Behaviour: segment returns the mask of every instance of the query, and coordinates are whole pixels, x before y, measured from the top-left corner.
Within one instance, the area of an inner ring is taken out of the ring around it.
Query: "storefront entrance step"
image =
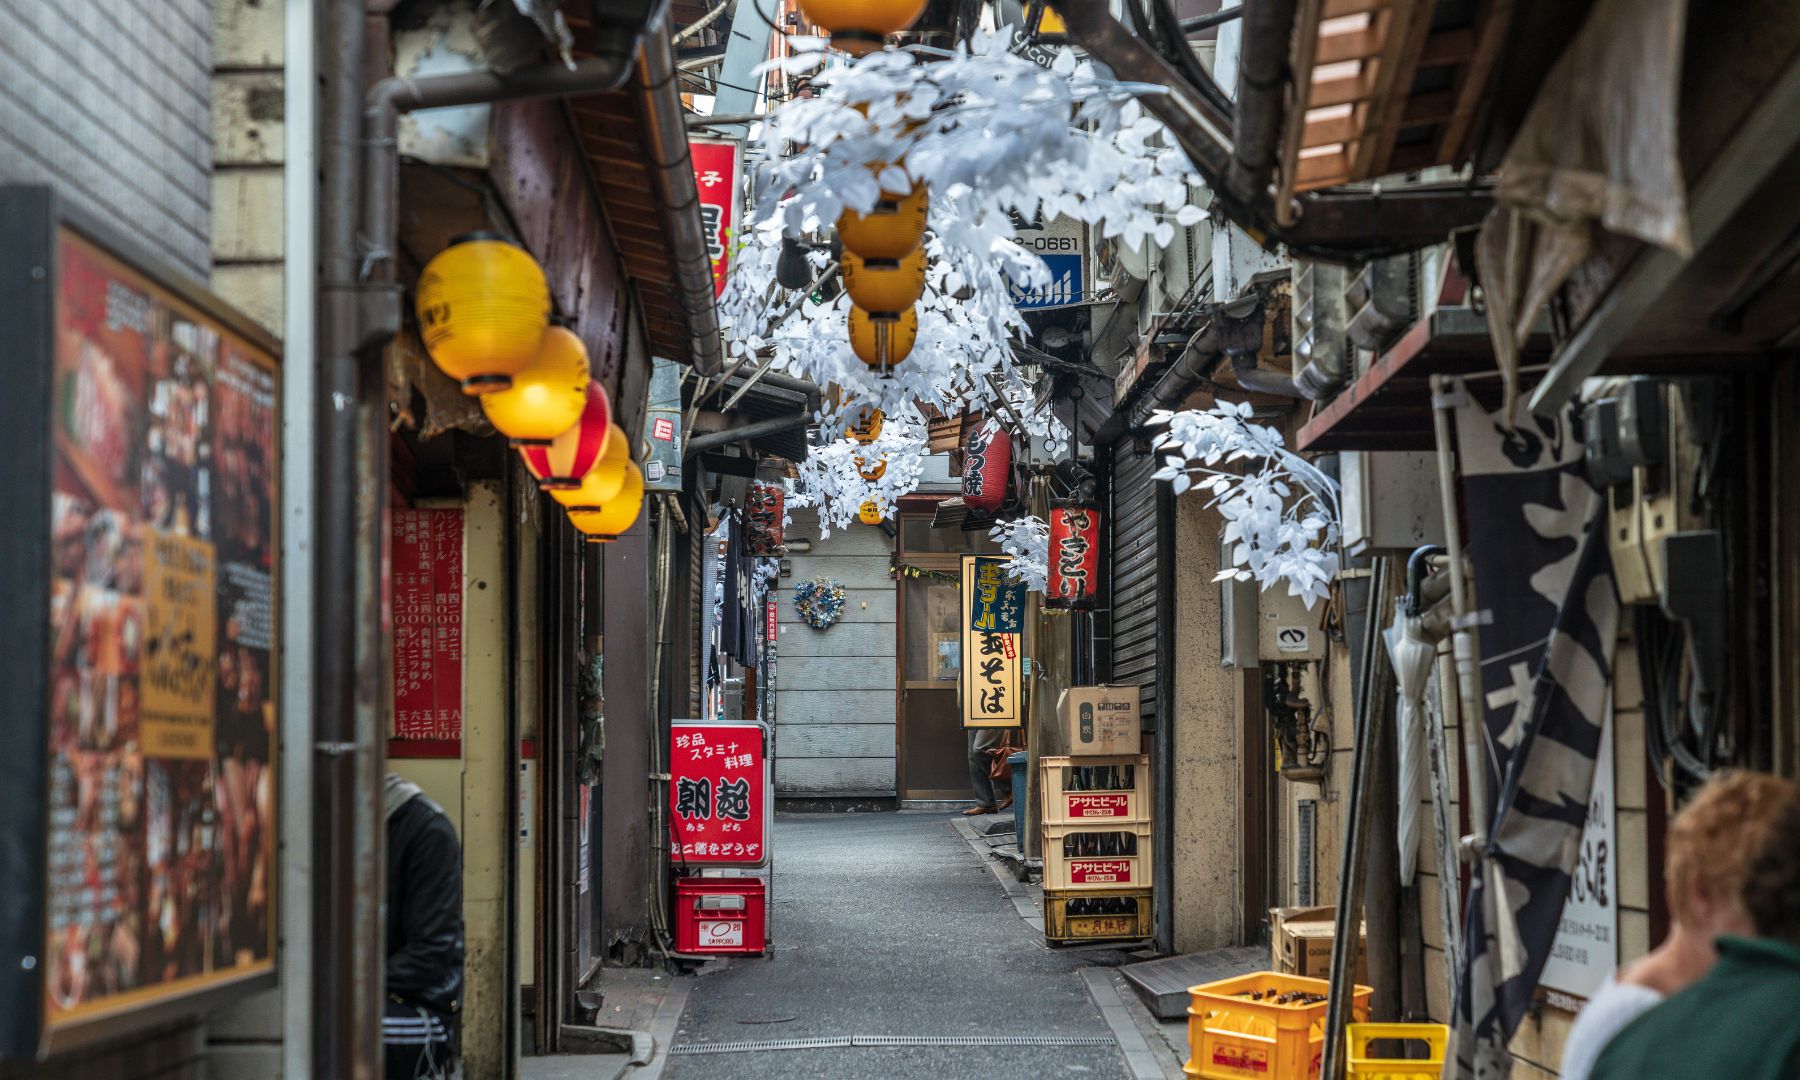
[[[1190,1003],[1189,988],[1196,985],[1264,969],[1268,962],[1267,946],[1243,946],[1204,951],[1150,960],[1121,967],[1119,972],[1153,1014],[1162,1020],[1184,1017]]]

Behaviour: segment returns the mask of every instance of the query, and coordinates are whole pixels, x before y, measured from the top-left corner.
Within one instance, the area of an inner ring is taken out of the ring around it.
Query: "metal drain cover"
[[[765,1051],[894,1047],[971,1047],[1116,1046],[1116,1040],[1110,1035],[1010,1035],[920,1036],[858,1035],[846,1037],[822,1037],[767,1040],[745,1040],[711,1043],[694,1043],[675,1046],[668,1052],[672,1055],[694,1055]]]

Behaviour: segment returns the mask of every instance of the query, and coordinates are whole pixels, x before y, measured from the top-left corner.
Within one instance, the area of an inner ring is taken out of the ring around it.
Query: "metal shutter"
[[[1168,666],[1167,645],[1171,607],[1166,566],[1170,560],[1168,486],[1150,479],[1158,463],[1155,454],[1137,452],[1132,438],[1115,443],[1111,451],[1111,505],[1109,514],[1110,656],[1108,682],[1118,684],[1135,683],[1141,687],[1141,716],[1145,730],[1155,729],[1162,712]]]

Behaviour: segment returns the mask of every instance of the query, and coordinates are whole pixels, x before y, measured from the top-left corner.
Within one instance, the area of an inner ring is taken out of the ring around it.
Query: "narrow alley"
[[[777,817],[773,943],[766,958],[732,959],[724,971],[699,977],[691,993],[662,1076],[666,1080],[749,1076],[773,1078],[1128,1077],[1124,1059],[1078,973],[1084,966],[1117,964],[1122,954],[1109,950],[1053,951],[1020,916],[988,868],[940,813],[790,814]],[[839,1044],[820,1048],[713,1053],[733,1043],[831,1039]],[[861,1036],[926,1037],[948,1045],[882,1048],[840,1045],[842,1039]],[[957,1040],[986,1042],[1011,1037],[1026,1045],[956,1045]]]

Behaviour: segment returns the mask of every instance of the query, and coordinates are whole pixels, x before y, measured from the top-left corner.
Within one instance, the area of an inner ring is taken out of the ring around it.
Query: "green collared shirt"
[[[1706,976],[1630,1023],[1603,1051],[1591,1075],[1593,1080],[1800,1080],[1800,946],[1775,940],[1724,936],[1717,940],[1718,961]]]

